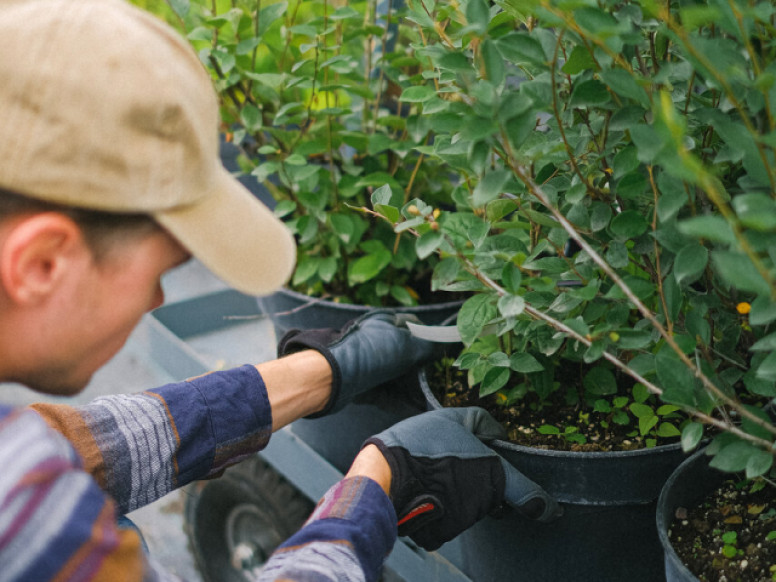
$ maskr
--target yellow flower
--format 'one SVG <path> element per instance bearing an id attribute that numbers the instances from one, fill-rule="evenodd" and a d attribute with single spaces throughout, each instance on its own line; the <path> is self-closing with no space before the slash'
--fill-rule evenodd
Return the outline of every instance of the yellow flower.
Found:
<path id="1" fill-rule="evenodd" d="M 741 302 L 737 304 L 736 309 L 738 313 L 743 315 L 748 314 L 751 310 L 751 305 L 747 302 Z"/>

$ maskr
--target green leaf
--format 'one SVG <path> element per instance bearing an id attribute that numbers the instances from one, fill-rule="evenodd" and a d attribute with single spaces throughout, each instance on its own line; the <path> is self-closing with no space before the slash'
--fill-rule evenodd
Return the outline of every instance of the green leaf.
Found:
<path id="1" fill-rule="evenodd" d="M 651 164 L 666 147 L 667 143 L 659 133 L 651 126 L 638 124 L 629 128 L 632 139 L 637 148 L 638 156 L 639 161 L 646 164 Z"/>
<path id="2" fill-rule="evenodd" d="M 610 94 L 605 85 L 597 80 L 589 80 L 576 84 L 572 92 L 569 102 L 569 107 L 581 107 L 598 106 L 608 102 L 611 98 Z"/>
<path id="3" fill-rule="evenodd" d="M 682 434 L 680 430 L 674 425 L 668 422 L 664 422 L 660 424 L 657 430 L 657 435 L 664 438 L 671 438 L 680 436 Z"/>
<path id="4" fill-rule="evenodd" d="M 509 358 L 506 353 L 502 351 L 498 351 L 489 355 L 487 359 L 489 365 L 497 367 L 509 368 Z"/>
<path id="5" fill-rule="evenodd" d="M 585 352 L 583 356 L 583 361 L 586 363 L 592 363 L 596 361 L 601 358 L 606 349 L 606 342 L 598 340 L 592 343 Z"/>
<path id="6" fill-rule="evenodd" d="M 630 424 L 631 420 L 628 414 L 623 410 L 615 410 L 612 416 L 612 421 L 617 424 L 622 426 L 626 426 Z"/>
<path id="7" fill-rule="evenodd" d="M 480 207 L 497 198 L 502 192 L 504 187 L 511 177 L 511 173 L 506 170 L 494 170 L 486 173 L 482 180 L 476 185 L 472 197 L 474 207 Z"/>
<path id="8" fill-rule="evenodd" d="M 682 430 L 681 441 L 682 448 L 684 452 L 691 452 L 699 444 L 703 436 L 703 424 L 696 422 L 688 422 Z"/>
<path id="9" fill-rule="evenodd" d="M 611 395 L 617 393 L 617 383 L 613 373 L 609 369 L 599 365 L 591 369 L 585 376 L 583 380 L 583 384 L 586 390 L 595 395 Z"/>
<path id="10" fill-rule="evenodd" d="M 422 234 L 416 241 L 416 251 L 418 258 L 425 259 L 436 251 L 441 245 L 444 239 L 441 233 L 433 231 Z"/>
<path id="11" fill-rule="evenodd" d="M 768 284 L 762 277 L 746 255 L 730 251 L 714 251 L 712 254 L 712 260 L 717 270 L 727 283 L 741 291 L 763 294 L 770 292 Z"/>
<path id="12" fill-rule="evenodd" d="M 648 227 L 648 223 L 642 214 L 634 210 L 627 210 L 615 216 L 610 223 L 610 229 L 613 235 L 621 240 L 626 240 L 636 238 L 645 232 Z"/>
<path id="13" fill-rule="evenodd" d="M 544 226 L 551 228 L 557 228 L 561 227 L 560 223 L 555 220 L 547 215 L 535 210 L 527 208 L 523 208 L 522 213 L 526 215 L 530 221 L 539 225 Z"/>
<path id="14" fill-rule="evenodd" d="M 581 44 L 576 44 L 573 49 L 568 59 L 561 68 L 561 71 L 569 75 L 576 75 L 584 70 L 597 69 L 597 65 L 590 51 Z"/>
<path id="15" fill-rule="evenodd" d="M 649 433 L 649 432 L 659 421 L 658 417 L 654 416 L 649 417 L 645 416 L 639 418 L 639 430 L 641 435 L 643 436 Z"/>
<path id="16" fill-rule="evenodd" d="M 677 227 L 680 233 L 692 237 L 700 239 L 705 239 L 710 241 L 731 244 L 735 242 L 735 237 L 732 230 L 727 222 L 723 217 L 714 215 L 696 217 L 681 221 L 677 223 Z"/>
<path id="17" fill-rule="evenodd" d="M 605 70 L 600 72 L 600 76 L 603 82 L 612 90 L 616 93 L 624 97 L 634 100 L 647 109 L 651 105 L 647 94 L 645 90 L 637 81 L 632 73 L 620 68 L 614 68 Z"/>
<path id="18" fill-rule="evenodd" d="M 680 250 L 675 259 L 674 268 L 674 273 L 677 283 L 687 285 L 697 280 L 704 271 L 708 262 L 709 251 L 702 245 L 695 243 L 691 243 Z"/>
<path id="19" fill-rule="evenodd" d="M 420 86 L 413 86 L 404 90 L 399 98 L 400 101 L 414 103 L 423 103 L 430 100 L 436 96 L 435 90 L 429 86 L 422 85 Z"/>
<path id="20" fill-rule="evenodd" d="M 469 0 L 466 6 L 466 17 L 468 24 L 476 28 L 481 33 L 486 32 L 490 19 L 490 12 L 488 4 L 483 0 Z"/>
<path id="21" fill-rule="evenodd" d="M 498 314 L 498 310 L 492 299 L 492 297 L 486 294 L 478 294 L 466 300 L 462 306 L 457 319 L 457 327 L 464 344 L 469 345 L 478 337 L 484 327 L 494 319 Z"/>
<path id="22" fill-rule="evenodd" d="M 656 413 L 660 416 L 666 416 L 675 412 L 681 410 L 680 407 L 673 405 L 662 405 L 657 409 Z"/>
<path id="23" fill-rule="evenodd" d="M 280 200 L 276 205 L 273 212 L 276 216 L 281 218 L 286 216 L 294 212 L 297 208 L 297 204 L 290 200 Z"/>
<path id="24" fill-rule="evenodd" d="M 642 172 L 637 170 L 626 174 L 617 182 L 616 189 L 616 193 L 621 197 L 628 199 L 638 199 L 647 189 L 648 183 L 647 179 Z M 635 152 L 635 148 L 631 148 Z"/>
<path id="25" fill-rule="evenodd" d="M 757 379 L 771 382 L 776 381 L 776 351 L 768 355 L 760 364 L 757 368 L 755 374 Z"/>
<path id="26" fill-rule="evenodd" d="M 655 416 L 655 412 L 650 406 L 640 403 L 633 402 L 629 407 L 632 413 L 638 418 L 647 417 L 651 417 Z"/>
<path id="27" fill-rule="evenodd" d="M 753 445 L 744 441 L 737 440 L 722 447 L 712 459 L 708 465 L 724 472 L 737 472 L 745 470 L 751 458 L 756 469 L 758 462 L 761 462 L 760 457 L 761 451 Z"/>
<path id="28" fill-rule="evenodd" d="M 442 69 L 446 69 L 458 72 L 459 71 L 467 71 L 472 69 L 472 64 L 466 56 L 462 52 L 456 51 L 454 52 L 447 52 L 438 59 L 437 64 Z"/>
<path id="29" fill-rule="evenodd" d="M 574 11 L 574 19 L 577 24 L 594 35 L 601 34 L 610 34 L 617 26 L 617 21 L 611 14 L 600 9 L 589 6 L 585 6 L 583 2 L 583 6 Z"/>
<path id="30" fill-rule="evenodd" d="M 748 418 L 742 416 L 741 427 L 746 433 L 761 438 L 768 441 L 772 436 L 770 432 L 766 427 L 772 425 L 772 420 L 766 411 L 760 408 L 749 405 L 744 405 L 745 410 L 746 410 L 754 416 L 762 421 L 765 426 L 763 426 Z"/>
<path id="31" fill-rule="evenodd" d="M 482 397 L 495 393 L 500 389 L 508 382 L 510 375 L 510 371 L 508 368 L 496 367 L 489 370 L 488 371 L 482 381 L 479 392 L 479 396 Z"/>
<path id="32" fill-rule="evenodd" d="M 529 111 L 515 116 L 506 121 L 504 125 L 511 147 L 515 149 L 519 149 L 534 131 L 536 123 L 536 115 L 534 111 Z"/>
<path id="33" fill-rule="evenodd" d="M 393 194 L 390 185 L 385 184 L 374 190 L 371 196 L 371 201 L 373 205 L 391 205 L 392 203 Z"/>
<path id="34" fill-rule="evenodd" d="M 536 358 L 530 354 L 526 353 L 514 353 L 510 358 L 510 368 L 516 372 L 525 373 L 530 373 L 543 371 L 545 369 Z"/>
<path id="35" fill-rule="evenodd" d="M 348 280 L 350 285 L 354 285 L 366 282 L 374 278 L 386 267 L 390 264 L 392 257 L 392 253 L 379 242 L 379 246 L 372 247 L 370 254 L 356 259 L 349 264 L 348 273 Z"/>
<path id="36" fill-rule="evenodd" d="M 379 204 L 374 204 L 374 211 L 383 216 L 395 225 L 401 221 L 402 217 L 400 212 L 396 207 Z"/>
<path id="37" fill-rule="evenodd" d="M 184 18 L 188 15 L 190 7 L 190 0 L 169 0 L 169 4 L 177 16 Z"/>
<path id="38" fill-rule="evenodd" d="M 262 36 L 273 23 L 282 18 L 283 14 L 288 10 L 288 2 L 284 0 L 282 1 L 262 8 L 258 19 L 259 27 L 257 36 Z"/>
<path id="39" fill-rule="evenodd" d="M 751 346 L 750 351 L 772 351 L 776 350 L 776 331 L 760 339 Z"/>
<path id="40" fill-rule="evenodd" d="M 329 216 L 333 232 L 345 243 L 349 243 L 356 230 L 355 225 L 349 215 L 338 213 L 331 213 Z"/>
<path id="41" fill-rule="evenodd" d="M 507 291 L 512 294 L 516 294 L 520 288 L 520 286 L 522 279 L 522 273 L 519 268 L 513 262 L 506 262 L 503 267 L 501 280 L 502 284 Z"/>
<path id="42" fill-rule="evenodd" d="M 735 210 L 738 217 L 743 226 L 761 231 L 768 231 L 776 228 L 776 203 L 766 194 L 745 194 L 737 196 L 732 199 L 732 205 Z"/>
<path id="43" fill-rule="evenodd" d="M 751 310 L 749 314 L 749 323 L 755 326 L 764 325 L 771 322 L 776 319 L 776 302 L 772 302 L 769 296 L 765 295 L 756 298 L 751 305 Z"/>
<path id="44" fill-rule="evenodd" d="M 754 453 L 751 453 L 746 464 L 746 477 L 749 479 L 753 479 L 769 472 L 773 464 L 774 458 L 770 453 L 761 450 Z"/>
<path id="45" fill-rule="evenodd" d="M 542 64 L 546 62 L 547 58 L 541 44 L 535 39 L 525 34 L 517 32 L 513 32 L 503 36 L 496 43 L 499 50 L 505 59 L 515 64 Z"/>
<path id="46" fill-rule="evenodd" d="M 618 241 L 614 240 L 609 243 L 609 245 L 605 255 L 606 260 L 613 268 L 618 269 L 627 267 L 630 264 L 628 251 L 626 245 Z"/>
<path id="47" fill-rule="evenodd" d="M 592 232 L 597 232 L 609 226 L 612 216 L 612 212 L 611 207 L 607 204 L 596 202 L 591 205 L 590 214 L 590 225 Z"/>
<path id="48" fill-rule="evenodd" d="M 679 14 L 682 25 L 687 31 L 691 31 L 705 25 L 712 25 L 718 23 L 720 19 L 720 11 L 717 7 L 697 5 L 695 6 L 688 6 L 679 8 Z"/>
<path id="49" fill-rule="evenodd" d="M 649 392 L 646 386 L 640 383 L 636 383 L 632 390 L 634 401 L 638 403 L 644 403 L 649 397 Z"/>
<path id="50" fill-rule="evenodd" d="M 537 430 L 540 434 L 549 435 L 558 435 L 561 433 L 560 429 L 554 426 L 550 425 L 543 425 L 539 427 L 538 426 Z"/>
<path id="51" fill-rule="evenodd" d="M 317 273 L 321 280 L 325 282 L 330 282 L 333 278 L 337 271 L 338 265 L 338 260 L 334 257 L 326 257 L 321 259 L 318 266 Z"/>
<path id="52" fill-rule="evenodd" d="M 452 257 L 448 257 L 440 261 L 434 268 L 431 284 L 432 291 L 436 291 L 455 281 L 460 270 L 460 266 L 457 259 Z"/>
<path id="53" fill-rule="evenodd" d="M 499 310 L 503 317 L 515 317 L 523 313 L 525 306 L 525 301 L 523 297 L 516 295 L 508 294 L 500 297 L 497 304 Z"/>
<path id="54" fill-rule="evenodd" d="M 500 85 L 504 80 L 505 70 L 503 58 L 493 41 L 487 39 L 482 42 L 480 49 L 480 53 L 485 67 L 486 78 L 495 85 Z"/>
<path id="55" fill-rule="evenodd" d="M 695 406 L 696 400 L 694 388 L 695 384 L 695 378 L 692 372 L 669 347 L 665 347 L 656 354 L 655 362 L 657 374 L 664 390 L 662 398 L 665 402 L 683 406 Z"/>

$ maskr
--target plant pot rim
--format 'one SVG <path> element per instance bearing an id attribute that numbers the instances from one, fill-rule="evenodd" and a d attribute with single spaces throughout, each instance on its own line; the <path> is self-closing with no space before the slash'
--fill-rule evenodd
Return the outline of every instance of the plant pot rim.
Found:
<path id="1" fill-rule="evenodd" d="M 431 309 L 451 309 L 463 303 L 463 300 L 453 300 L 445 302 L 435 303 L 430 303 L 412 306 L 376 307 L 363 304 L 341 303 L 328 299 L 320 298 L 304 294 L 293 290 L 285 286 L 274 292 L 287 295 L 296 299 L 302 302 L 312 302 L 342 309 L 347 311 L 360 312 L 372 310 L 388 310 L 406 312 L 420 312 L 427 311 Z"/>
<path id="2" fill-rule="evenodd" d="M 492 446 L 530 455 L 561 458 L 569 458 L 577 460 L 584 459 L 609 459 L 616 457 L 636 458 L 642 456 L 653 456 L 661 454 L 673 454 L 681 450 L 681 443 L 663 444 L 655 447 L 621 451 L 567 451 L 551 449 L 545 449 L 521 445 L 500 439 L 495 439 L 487 443 Z M 439 409 L 443 408 L 431 391 L 424 367 L 419 369 L 419 383 L 426 399 L 434 408 Z"/>

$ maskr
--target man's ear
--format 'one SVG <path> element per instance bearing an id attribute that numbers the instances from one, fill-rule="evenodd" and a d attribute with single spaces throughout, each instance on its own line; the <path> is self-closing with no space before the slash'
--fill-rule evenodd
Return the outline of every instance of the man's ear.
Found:
<path id="1" fill-rule="evenodd" d="M 8 297 L 13 301 L 20 304 L 33 304 L 44 300 L 58 287 L 73 268 L 85 258 L 84 252 L 89 252 L 79 226 L 66 215 L 54 212 L 49 212 L 29 216 L 21 219 L 12 224 L 0 243 L 0 280 Z"/>

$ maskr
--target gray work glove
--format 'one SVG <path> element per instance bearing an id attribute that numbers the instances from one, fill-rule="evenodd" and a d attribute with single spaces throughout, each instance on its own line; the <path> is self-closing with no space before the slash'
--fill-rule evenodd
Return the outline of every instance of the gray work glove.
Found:
<path id="1" fill-rule="evenodd" d="M 324 409 L 308 418 L 316 418 L 340 410 L 356 396 L 372 388 L 401 376 L 432 358 L 434 352 L 433 343 L 413 337 L 405 325 L 407 321 L 419 321 L 413 315 L 377 310 L 368 313 L 350 322 L 341 330 L 328 329 L 292 330 L 285 334 L 278 344 L 278 357 L 307 349 L 317 350 L 328 360 L 333 372 L 331 396 Z"/>
<path id="2" fill-rule="evenodd" d="M 398 516 L 399 535 L 408 536 L 425 549 L 433 551 L 505 503 L 527 518 L 544 522 L 560 517 L 562 511 L 557 502 L 543 489 L 509 464 L 482 442 L 504 437 L 504 429 L 482 408 L 470 407 L 435 410 L 409 418 L 365 441 L 364 445 L 375 444 L 387 460 L 392 472 L 390 496 Z"/>

